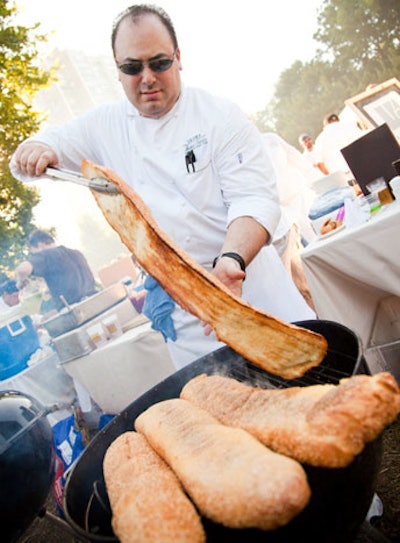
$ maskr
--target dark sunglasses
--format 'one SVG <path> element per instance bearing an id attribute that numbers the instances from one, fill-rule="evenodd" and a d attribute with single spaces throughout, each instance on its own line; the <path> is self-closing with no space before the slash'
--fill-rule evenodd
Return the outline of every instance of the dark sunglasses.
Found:
<path id="1" fill-rule="evenodd" d="M 139 60 L 133 60 L 129 62 L 119 65 L 118 67 L 121 72 L 127 75 L 131 75 L 132 76 L 140 74 L 144 70 L 145 64 L 149 67 L 151 71 L 157 73 L 161 73 L 169 70 L 175 60 L 176 52 L 174 52 L 172 58 L 162 58 L 152 59 L 146 62 Z"/>

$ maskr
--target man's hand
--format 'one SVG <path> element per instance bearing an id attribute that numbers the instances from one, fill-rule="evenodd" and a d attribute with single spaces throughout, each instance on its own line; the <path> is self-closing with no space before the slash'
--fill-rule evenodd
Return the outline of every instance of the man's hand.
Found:
<path id="1" fill-rule="evenodd" d="M 44 144 L 36 142 L 31 142 L 20 145 L 14 155 L 13 160 L 21 171 L 22 172 L 30 176 L 39 176 L 43 174 L 48 166 L 57 167 L 58 165 L 58 158 L 55 152 L 48 146 Z"/>
<path id="2" fill-rule="evenodd" d="M 243 280 L 245 279 L 246 273 L 242 271 L 238 262 L 228 257 L 221 257 L 218 261 L 212 273 L 216 277 L 236 296 L 241 297 Z M 211 326 L 206 323 L 202 323 L 205 335 L 209 336 L 213 330 Z"/>

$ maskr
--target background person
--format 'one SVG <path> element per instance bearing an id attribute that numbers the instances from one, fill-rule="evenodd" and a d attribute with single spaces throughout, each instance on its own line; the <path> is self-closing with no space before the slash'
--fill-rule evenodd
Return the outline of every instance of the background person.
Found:
<path id="1" fill-rule="evenodd" d="M 12 279 L 5 280 L 0 286 L 0 311 L 6 311 L 20 303 L 19 294 L 19 290 L 16 281 Z"/>
<path id="2" fill-rule="evenodd" d="M 316 151 L 320 156 L 327 169 L 330 174 L 339 171 L 347 173 L 350 171 L 349 167 L 340 150 L 362 136 L 366 133 L 360 129 L 355 121 L 341 121 L 337 114 L 332 113 L 325 116 L 323 122 L 323 130 L 318 136 L 315 141 L 315 147 Z"/>
<path id="3" fill-rule="evenodd" d="M 288 321 L 302 320 L 315 317 L 292 282 L 271 242 L 272 236 L 280 217 L 280 211 L 273 170 L 264 149 L 260 134 L 244 113 L 231 102 L 211 95 L 203 90 L 185 87 L 181 82 L 181 53 L 173 25 L 168 15 L 158 6 L 136 5 L 130 7 L 116 19 L 112 33 L 112 46 L 119 79 L 126 96 L 121 102 L 105 105 L 63 126 L 48 130 L 24 143 L 17 149 L 11 164 L 13 174 L 22 180 L 42 174 L 47 166 L 56 166 L 79 170 L 83 158 L 106 165 L 133 187 L 149 207 L 160 228 L 179 246 L 219 279 L 236 295 L 241 296 L 251 304 Z M 175 366 L 179 368 L 222 346 L 208 327 L 203 328 L 195 317 L 176 306 L 171 311 L 177 341 L 167 341 Z"/>
<path id="4" fill-rule="evenodd" d="M 303 149 L 303 156 L 311 163 L 313 167 L 318 169 L 322 174 L 326 175 L 329 173 L 317 149 L 316 149 L 312 139 L 308 134 L 303 133 L 299 137 L 299 142 Z"/>
<path id="5" fill-rule="evenodd" d="M 35 230 L 30 234 L 28 241 L 30 254 L 27 260 L 20 263 L 15 271 L 18 287 L 23 288 L 28 282 L 29 276 L 33 276 L 43 278 L 50 292 L 51 298 L 43 310 L 48 311 L 54 309 L 58 311 L 65 306 L 60 296 L 64 297 L 68 304 L 76 303 L 87 297 L 96 293 L 94 276 L 84 256 L 80 251 L 57 245 L 53 237 L 47 232 L 43 230 Z"/>
<path id="6" fill-rule="evenodd" d="M 316 235 L 312 227 L 310 219 L 308 217 L 309 210 L 316 196 L 315 192 L 311 188 L 312 183 L 315 179 L 315 173 L 314 169 L 310 164 L 295 147 L 291 145 L 280 136 L 271 132 L 261 134 L 267 152 L 273 166 L 277 182 L 278 195 L 280 203 L 285 212 L 287 219 L 298 226 L 304 245 L 315 239 Z"/>

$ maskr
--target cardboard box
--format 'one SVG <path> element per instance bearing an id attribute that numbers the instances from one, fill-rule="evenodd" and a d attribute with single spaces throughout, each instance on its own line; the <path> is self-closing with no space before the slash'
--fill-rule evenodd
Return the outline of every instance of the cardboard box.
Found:
<path id="1" fill-rule="evenodd" d="M 100 280 L 105 287 L 112 285 L 117 282 L 129 277 L 133 284 L 140 272 L 139 268 L 135 265 L 131 256 L 126 256 L 115 261 L 111 263 L 107 266 L 101 268 L 96 271 Z"/>

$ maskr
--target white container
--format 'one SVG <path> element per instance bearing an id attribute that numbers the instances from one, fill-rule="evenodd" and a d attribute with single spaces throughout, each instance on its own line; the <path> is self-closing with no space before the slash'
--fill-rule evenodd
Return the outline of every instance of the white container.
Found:
<path id="1" fill-rule="evenodd" d="M 53 339 L 53 344 L 61 363 L 67 362 L 91 353 L 95 348 L 107 343 L 107 334 L 101 323 L 116 314 L 122 332 L 128 330 L 136 321 L 139 315 L 128 297 L 126 299 L 101 314 L 90 321 L 70 331 L 58 336 Z M 97 345 L 90 336 L 89 328 L 95 325 L 101 326 L 101 336 L 106 338 L 101 345 L 97 341 Z M 109 340 L 114 339 L 110 336 Z"/>
<path id="2" fill-rule="evenodd" d="M 45 406 L 57 404 L 62 405 L 71 406 L 76 397 L 76 393 L 72 379 L 59 365 L 59 361 L 56 354 L 52 354 L 34 364 L 18 374 L 0 382 L 0 390 L 16 390 L 32 396 Z"/>

